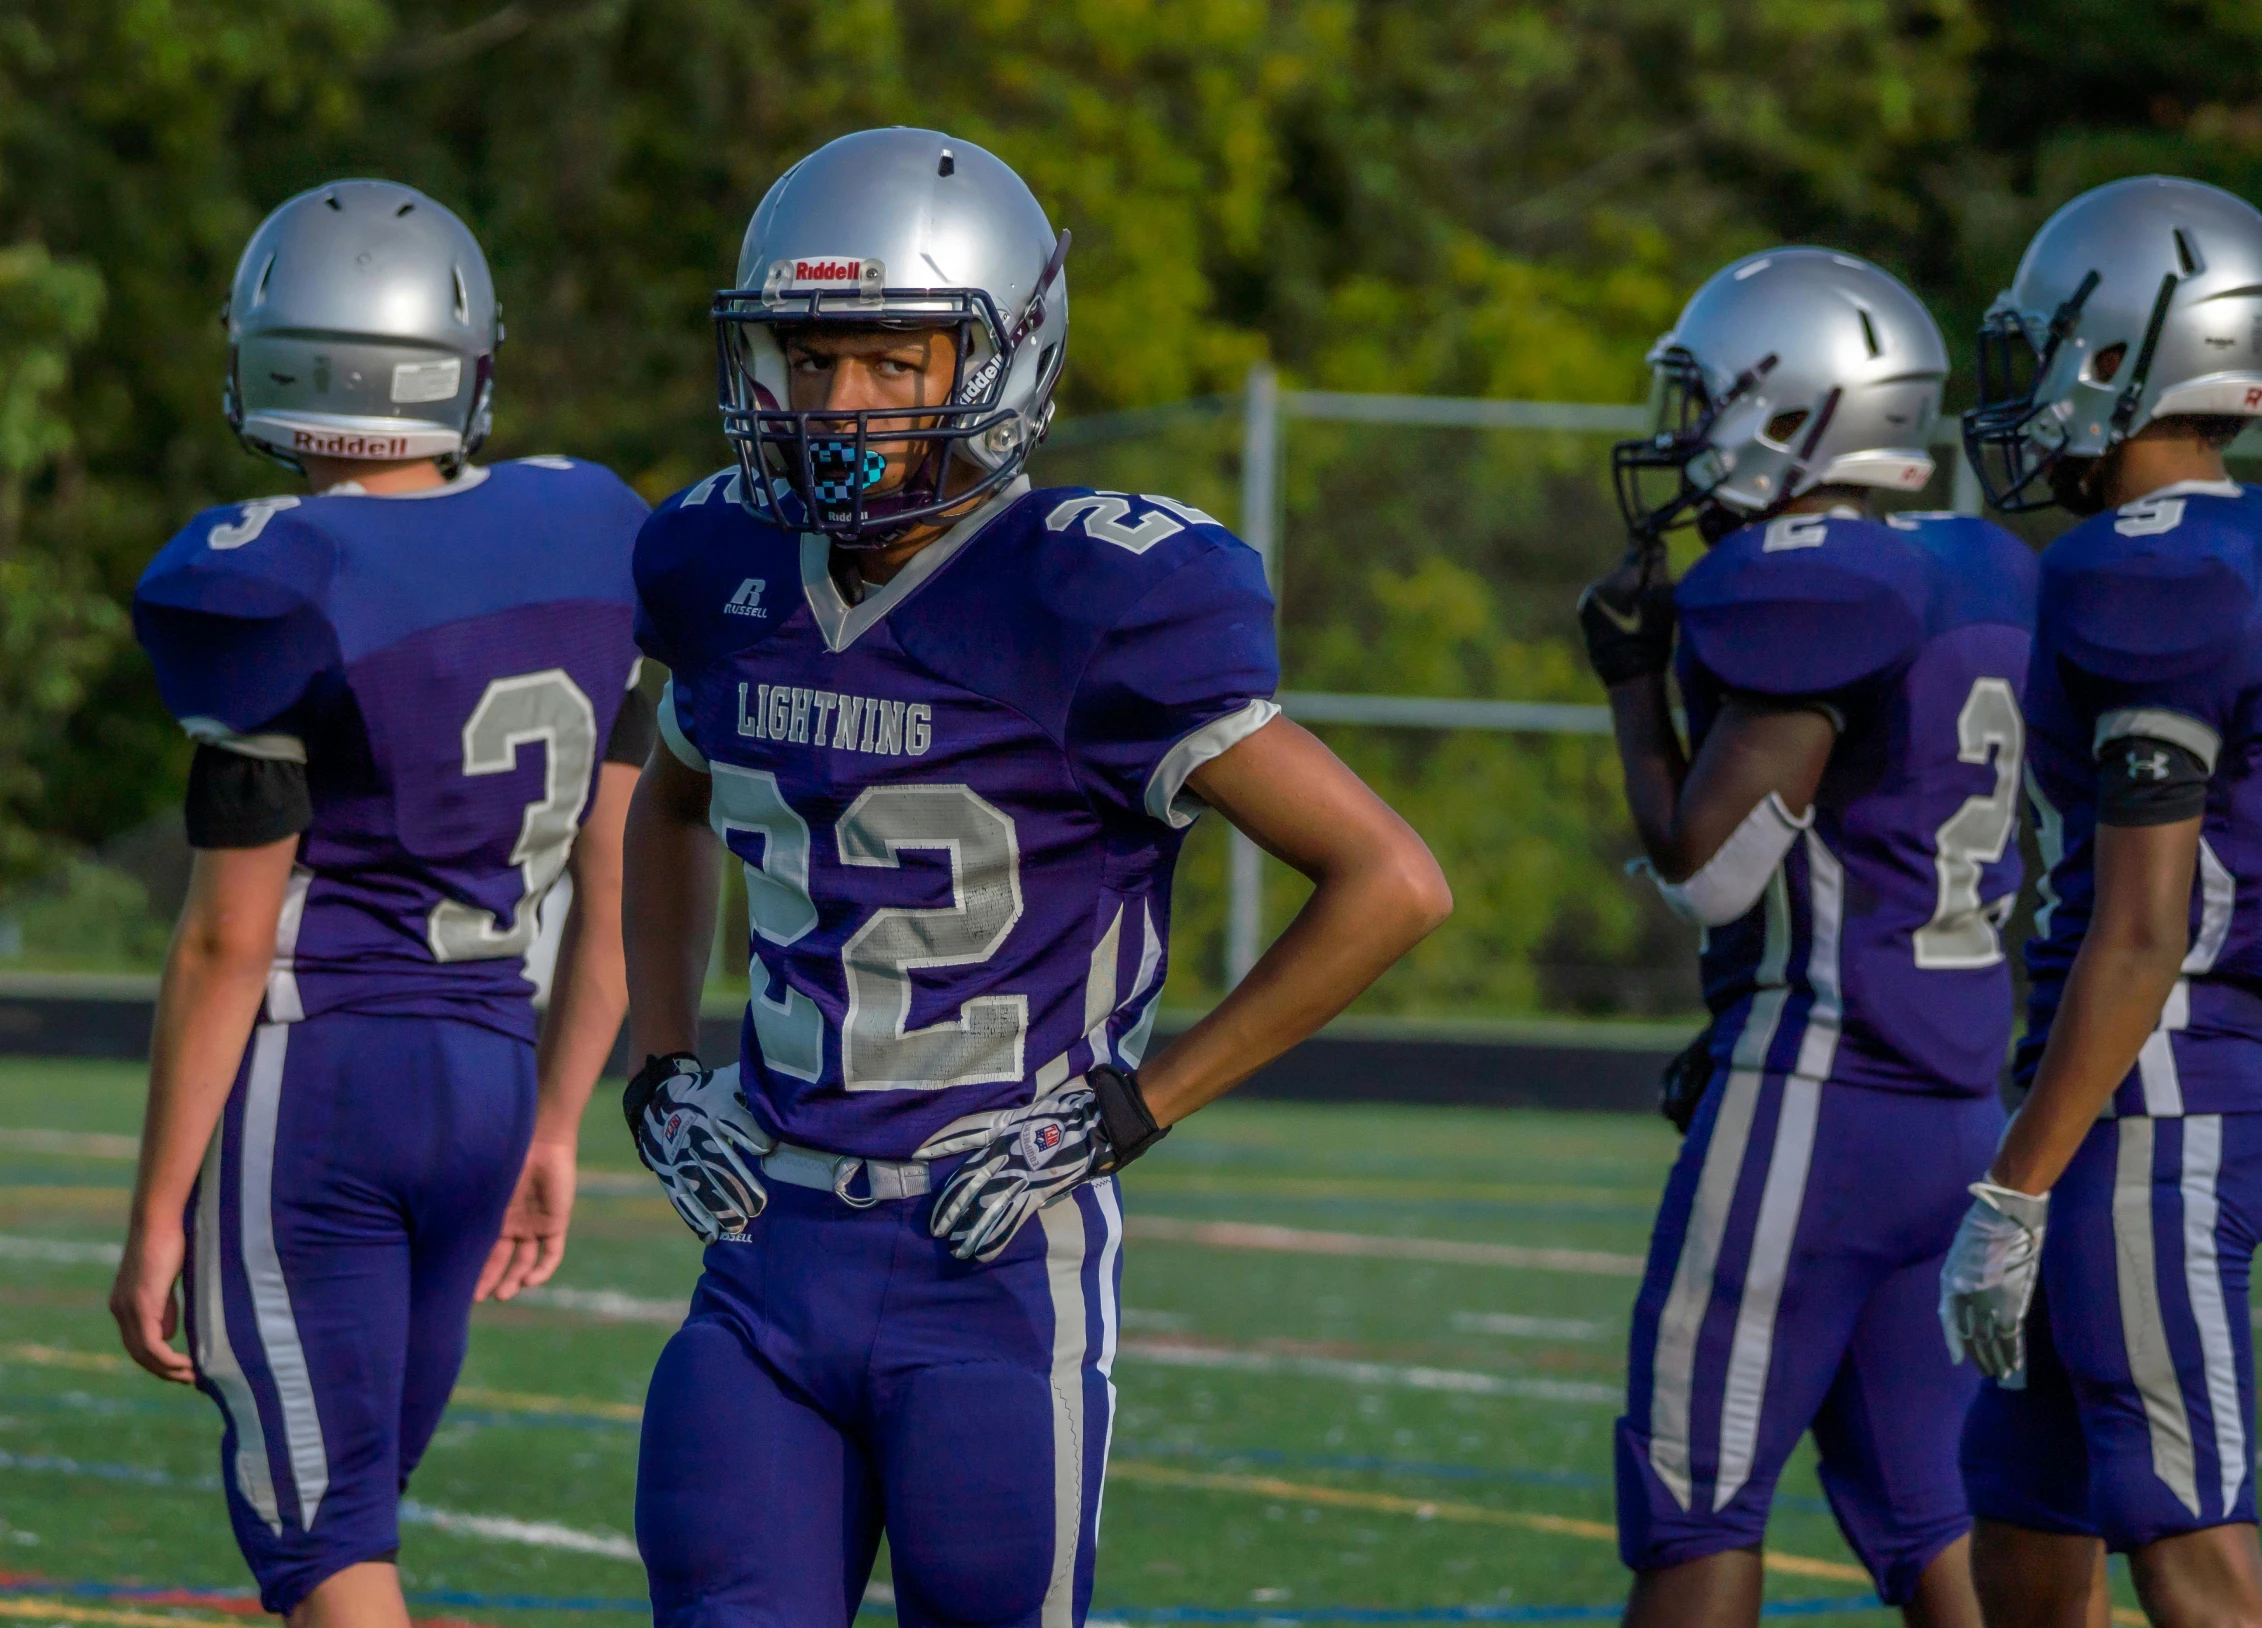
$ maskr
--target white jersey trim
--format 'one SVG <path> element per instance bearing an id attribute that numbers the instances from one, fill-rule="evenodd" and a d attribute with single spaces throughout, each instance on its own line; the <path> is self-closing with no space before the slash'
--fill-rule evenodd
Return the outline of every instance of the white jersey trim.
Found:
<path id="1" fill-rule="evenodd" d="M 2189 715 L 2163 708 L 2131 708 L 2107 712 L 2097 720 L 2092 756 L 2099 755 L 2114 740 L 2132 737 L 2157 740 L 2182 747 L 2198 757 L 2207 773 L 2213 775 L 2221 746 L 2221 736 L 2212 727 Z"/>
<path id="2" fill-rule="evenodd" d="M 1178 830 L 1190 826 L 1206 807 L 1197 795 L 1184 789 L 1192 773 L 1249 737 L 1281 714 L 1281 708 L 1270 698 L 1256 698 L 1237 711 L 1212 721 L 1182 738 L 1166 752 L 1149 777 L 1143 800 L 1146 813 Z"/>
<path id="3" fill-rule="evenodd" d="M 700 774 L 711 774 L 711 768 L 708 760 L 689 740 L 682 730 L 676 707 L 674 684 L 672 676 L 665 682 L 657 711 L 657 718 L 659 731 L 671 754 L 687 767 Z"/>
<path id="4" fill-rule="evenodd" d="M 829 651 L 837 654 L 846 650 L 949 561 L 984 528 L 1030 491 L 1030 479 L 1019 475 L 934 542 L 923 548 L 888 582 L 851 607 L 830 572 L 831 540 L 821 533 L 802 533 L 800 559 L 805 599 Z"/>
<path id="5" fill-rule="evenodd" d="M 220 720 L 202 716 L 193 716 L 179 720 L 184 733 L 200 746 L 210 746 L 258 760 L 306 764 L 309 759 L 303 739 L 283 733 L 238 733 Z"/>

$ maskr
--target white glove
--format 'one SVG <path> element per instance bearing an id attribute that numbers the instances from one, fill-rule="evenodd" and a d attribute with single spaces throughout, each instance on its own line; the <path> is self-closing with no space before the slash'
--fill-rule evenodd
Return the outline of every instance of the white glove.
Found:
<path id="1" fill-rule="evenodd" d="M 2023 1325 L 2037 1284 L 2049 1197 L 2019 1193 L 1983 1180 L 1969 1186 L 1975 1201 L 1962 1220 L 1943 1264 L 1939 1313 L 1952 1362 L 1960 1362 L 1968 1352 L 1976 1368 L 2008 1389 L 2023 1389 L 2026 1381 Z"/>
<path id="2" fill-rule="evenodd" d="M 973 1115 L 945 1127 L 913 1153 L 916 1160 L 931 1161 L 971 1150 L 971 1154 L 936 1199 L 930 1219 L 931 1235 L 950 1238 L 955 1257 L 986 1262 L 1003 1250 L 1030 1216 L 1109 1166 L 1112 1155 L 1095 1092 L 1079 1082 L 1023 1108 Z"/>
<path id="3" fill-rule="evenodd" d="M 736 1063 L 714 1071 L 698 1070 L 695 1060 L 681 1057 L 650 1062 L 631 1084 L 626 1103 L 639 1157 L 656 1176 L 682 1220 L 706 1243 L 742 1237 L 767 1203 L 767 1192 L 756 1173 L 776 1141 L 758 1124 L 739 1089 L 739 1067 Z"/>

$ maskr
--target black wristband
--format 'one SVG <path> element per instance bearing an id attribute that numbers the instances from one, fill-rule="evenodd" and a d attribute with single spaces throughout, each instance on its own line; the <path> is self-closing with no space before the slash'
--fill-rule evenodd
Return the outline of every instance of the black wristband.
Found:
<path id="1" fill-rule="evenodd" d="M 670 1079 L 683 1072 L 700 1073 L 704 1067 L 700 1059 L 691 1052 L 676 1052 L 661 1056 L 648 1054 L 644 1062 L 628 1082 L 623 1094 L 623 1110 L 632 1138 L 639 1138 L 644 1114 L 660 1088 Z"/>
<path id="2" fill-rule="evenodd" d="M 1168 1134 L 1168 1128 L 1158 1125 L 1144 1099 L 1135 1071 L 1122 1070 L 1110 1065 L 1100 1065 L 1088 1071 L 1085 1079 L 1095 1093 L 1103 1129 L 1113 1156 L 1103 1168 L 1108 1173 L 1118 1172 Z"/>
<path id="3" fill-rule="evenodd" d="M 2101 824 L 2118 827 L 2141 827 L 2176 823 L 2201 816 L 2205 810 L 2209 776 L 2206 766 L 2196 754 L 2180 744 L 2145 736 L 2123 736 L 2107 741 L 2098 751 L 2098 817 Z"/>

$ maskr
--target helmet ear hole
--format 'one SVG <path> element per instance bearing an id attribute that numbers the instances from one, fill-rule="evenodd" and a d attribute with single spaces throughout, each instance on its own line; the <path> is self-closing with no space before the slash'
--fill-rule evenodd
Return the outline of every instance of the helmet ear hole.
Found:
<path id="1" fill-rule="evenodd" d="M 1811 416 L 1808 409 L 1800 408 L 1777 413 L 1768 420 L 1763 432 L 1764 439 L 1786 447 Z"/>
<path id="2" fill-rule="evenodd" d="M 2126 356 L 2128 348 L 2126 342 L 2118 342 L 2097 352 L 2091 360 L 2091 372 L 2098 383 L 2110 383 L 2116 375 Z"/>

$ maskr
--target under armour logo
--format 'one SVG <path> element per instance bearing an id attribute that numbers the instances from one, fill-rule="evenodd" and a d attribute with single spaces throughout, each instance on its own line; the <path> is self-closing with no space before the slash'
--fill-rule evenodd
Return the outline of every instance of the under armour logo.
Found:
<path id="1" fill-rule="evenodd" d="M 724 614 L 766 618 L 768 613 L 759 601 L 767 585 L 765 579 L 745 579 L 724 609 Z"/>
<path id="2" fill-rule="evenodd" d="M 2129 779 L 2143 778 L 2158 782 L 2168 780 L 2170 773 L 2170 761 L 2165 749 L 2158 749 L 2141 758 L 2131 755 L 2126 763 Z"/>

